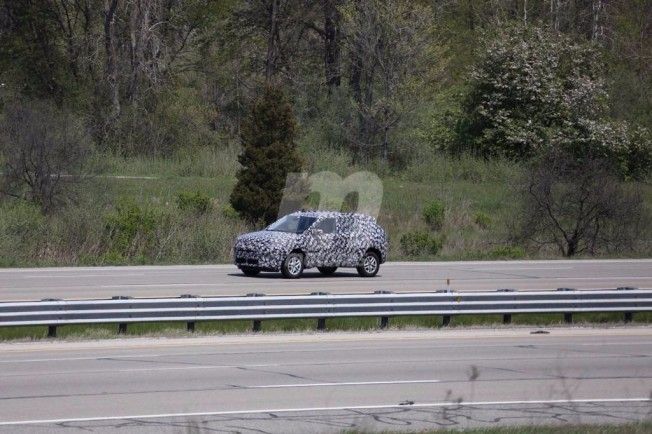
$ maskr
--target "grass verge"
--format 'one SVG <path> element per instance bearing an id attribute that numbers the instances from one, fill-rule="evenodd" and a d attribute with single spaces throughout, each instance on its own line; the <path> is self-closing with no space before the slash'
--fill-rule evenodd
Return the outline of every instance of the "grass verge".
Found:
<path id="1" fill-rule="evenodd" d="M 117 324 L 78 325 L 61 326 L 57 328 L 57 339 L 101 339 L 116 338 L 120 336 L 184 336 L 238 333 L 246 333 L 252 331 L 252 322 L 244 320 L 228 320 L 224 321 L 204 321 L 195 323 L 195 332 L 187 332 L 185 322 L 153 323 L 128 324 L 126 335 L 118 335 Z M 427 329 L 438 329 L 446 327 L 503 327 L 501 315 L 454 316 L 448 326 L 442 326 L 443 320 L 442 316 L 398 317 L 390 318 L 389 328 L 400 330 L 422 328 Z M 375 317 L 356 317 L 354 318 L 335 318 L 326 320 L 326 331 L 371 331 L 379 328 L 379 319 Z M 302 332 L 316 330 L 317 319 L 291 319 L 262 321 L 261 332 Z M 8 327 L 0 328 L 0 341 L 31 340 L 47 339 L 47 326 L 27 326 L 25 327 Z M 512 326 L 551 327 L 564 325 L 562 314 L 521 314 L 512 316 Z M 574 323 L 580 325 L 616 325 L 623 324 L 623 313 L 583 313 L 574 315 Z M 632 325 L 652 324 L 652 312 L 634 314 Z"/>
<path id="2" fill-rule="evenodd" d="M 23 201 L 9 199 L 0 201 L 0 267 L 49 266 L 230 263 L 233 240 L 239 234 L 257 228 L 239 219 L 229 204 L 229 197 L 236 180 L 238 146 L 232 144 L 220 149 L 205 148 L 166 159 L 141 157 L 125 158 L 109 154 L 97 154 L 95 171 L 98 175 L 76 189 L 75 201 L 47 216 L 42 216 L 37 208 Z M 391 170 L 381 165 L 350 166 L 350 157 L 345 153 L 314 149 L 306 152 L 308 172 L 330 170 L 344 177 L 358 170 L 371 170 L 383 180 L 383 199 L 378 220 L 390 235 L 390 260 L 455 260 L 541 258 L 558 258 L 557 248 L 535 248 L 513 244 L 513 225 L 519 207 L 513 192 L 524 169 L 519 164 L 503 161 L 486 161 L 469 157 L 454 158 L 434 152 L 425 153 L 402 170 Z M 205 197 L 211 204 L 200 212 L 182 209 L 179 199 L 189 195 Z M 632 251 L 620 252 L 630 257 L 649 257 L 652 251 L 652 238 L 646 234 Z M 425 221 L 424 212 L 433 202 L 441 205 L 441 219 L 434 228 Z M 643 183 L 641 187 L 647 207 L 652 203 L 652 185 Z M 604 257 L 619 256 L 612 252 Z"/>

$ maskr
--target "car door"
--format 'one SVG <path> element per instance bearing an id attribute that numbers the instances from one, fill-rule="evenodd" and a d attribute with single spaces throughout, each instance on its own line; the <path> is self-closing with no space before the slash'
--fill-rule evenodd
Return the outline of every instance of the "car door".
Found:
<path id="1" fill-rule="evenodd" d="M 355 220 L 353 216 L 349 215 L 343 215 L 336 218 L 337 226 L 337 235 L 334 241 L 334 249 L 337 253 L 339 259 L 338 266 L 351 267 L 356 266 L 359 260 L 358 254 L 354 252 L 355 248 L 355 241 L 354 237 L 355 229 Z"/>
<path id="2" fill-rule="evenodd" d="M 337 249 L 335 247 L 335 241 L 337 236 L 336 229 L 336 222 L 334 217 L 326 217 L 317 221 L 310 229 L 307 235 L 306 250 L 306 267 L 325 266 L 338 266 L 338 261 Z"/>

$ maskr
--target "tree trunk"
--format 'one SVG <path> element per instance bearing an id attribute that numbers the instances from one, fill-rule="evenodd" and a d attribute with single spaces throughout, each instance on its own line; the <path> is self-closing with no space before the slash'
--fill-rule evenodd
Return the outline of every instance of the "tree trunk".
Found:
<path id="1" fill-rule="evenodd" d="M 336 7 L 336 0 L 323 0 L 324 26 L 324 55 L 325 77 L 329 95 L 331 94 L 334 88 L 339 87 L 340 83 L 340 46 L 339 42 L 340 36 L 340 17 L 339 12 Z"/>
<path id="2" fill-rule="evenodd" d="M 269 82 L 276 72 L 276 64 L 278 56 L 278 18 L 279 0 L 271 0 L 269 11 L 269 32 L 267 52 L 265 73 L 266 81 Z"/>
<path id="3" fill-rule="evenodd" d="M 106 58 L 106 78 L 109 89 L 109 96 L 111 100 L 112 110 L 112 116 L 115 118 L 119 116 L 121 108 L 120 107 L 119 92 L 117 80 L 116 50 L 115 45 L 115 14 L 118 3 L 118 0 L 107 0 L 105 13 L 104 26 Z"/>
<path id="4" fill-rule="evenodd" d="M 570 257 L 574 256 L 577 252 L 578 246 L 578 240 L 576 235 L 573 235 L 571 238 L 567 239 L 567 246 L 565 254 L 566 257 Z"/>
<path id="5" fill-rule="evenodd" d="M 595 41 L 601 36 L 602 30 L 600 23 L 600 17 L 603 5 L 602 4 L 602 0 L 592 0 L 592 23 L 591 40 Z"/>

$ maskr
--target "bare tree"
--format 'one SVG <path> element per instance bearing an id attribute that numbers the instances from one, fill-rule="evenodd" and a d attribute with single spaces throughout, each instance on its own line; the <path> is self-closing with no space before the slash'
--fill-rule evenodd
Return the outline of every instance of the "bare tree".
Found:
<path id="1" fill-rule="evenodd" d="M 634 186 L 620 183 L 614 173 L 612 165 L 602 160 L 588 158 L 579 160 L 561 151 L 548 153 L 532 166 L 521 189 L 523 205 L 518 236 L 537 245 L 555 245 L 564 256 L 569 257 L 582 253 L 595 254 L 602 250 L 615 252 L 632 250 L 649 224 L 641 195 Z"/>
<path id="2" fill-rule="evenodd" d="M 0 124 L 0 150 L 4 158 L 3 178 L 0 187 L 0 193 L 4 196 L 27 199 L 39 205 L 43 213 L 51 212 L 56 206 L 71 198 L 73 192 L 71 185 L 84 179 L 83 170 L 90 149 L 88 136 L 81 125 L 72 115 L 58 112 L 53 106 L 37 102 L 21 102 L 12 104 L 7 108 L 5 117 Z"/>
<path id="3" fill-rule="evenodd" d="M 356 3 L 345 12 L 345 39 L 350 58 L 349 75 L 349 82 L 357 115 L 357 136 L 351 136 L 354 152 L 359 157 L 380 156 L 383 160 L 388 161 L 390 152 L 390 134 L 410 110 L 411 100 L 419 88 L 418 80 L 422 77 L 421 70 L 424 51 L 426 44 L 426 20 L 429 12 L 427 8 L 416 7 L 407 3 L 378 0 L 364 0 Z"/>

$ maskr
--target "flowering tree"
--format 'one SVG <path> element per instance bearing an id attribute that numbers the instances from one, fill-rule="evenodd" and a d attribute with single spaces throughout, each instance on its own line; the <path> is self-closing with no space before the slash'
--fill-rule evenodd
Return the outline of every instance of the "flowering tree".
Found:
<path id="1" fill-rule="evenodd" d="M 625 122 L 615 123 L 607 118 L 607 98 L 599 50 L 592 45 L 574 42 L 567 37 L 537 28 L 519 28 L 508 29 L 487 45 L 480 61 L 472 71 L 469 90 L 463 105 L 464 115 L 459 127 L 460 139 L 457 151 L 466 150 L 485 157 L 503 156 L 512 159 L 528 159 L 547 149 L 562 146 L 574 156 L 581 159 L 587 156 L 604 158 L 616 164 L 621 176 L 644 177 L 652 164 L 652 150 L 648 133 L 641 129 L 632 129 Z"/>

